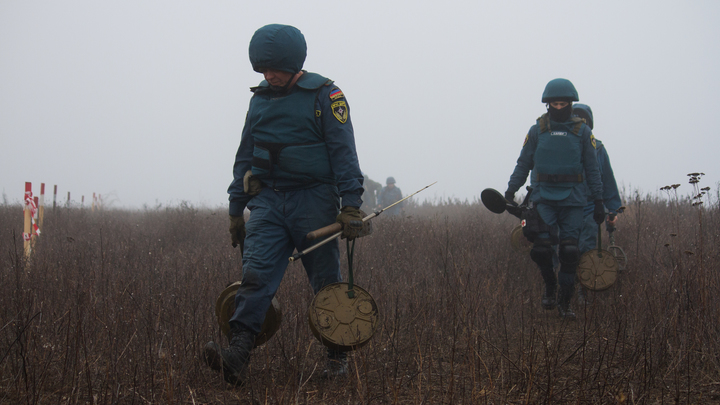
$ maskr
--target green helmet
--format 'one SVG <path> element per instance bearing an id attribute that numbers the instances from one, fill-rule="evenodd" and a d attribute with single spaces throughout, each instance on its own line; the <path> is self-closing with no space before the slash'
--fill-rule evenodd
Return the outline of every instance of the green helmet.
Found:
<path id="1" fill-rule="evenodd" d="M 270 68 L 291 73 L 297 73 L 302 69 L 306 56 L 307 48 L 304 36 L 297 28 L 287 25 L 275 24 L 271 24 L 259 28 L 254 34 L 250 42 L 249 49 L 249 57 L 254 71 L 260 72 L 265 68 Z"/>
<path id="2" fill-rule="evenodd" d="M 579 101 L 578 93 L 573 84 L 568 79 L 558 78 L 550 81 L 546 86 L 542 96 L 542 102 L 546 103 L 554 101 L 566 101 L 570 102 L 575 101 Z"/>

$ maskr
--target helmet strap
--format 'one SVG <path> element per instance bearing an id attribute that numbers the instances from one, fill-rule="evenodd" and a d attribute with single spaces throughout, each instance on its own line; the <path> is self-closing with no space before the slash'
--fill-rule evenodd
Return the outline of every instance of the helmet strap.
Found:
<path id="1" fill-rule="evenodd" d="M 271 86 L 271 88 L 275 91 L 279 93 L 287 93 L 298 80 L 302 74 L 304 73 L 302 70 L 298 72 L 282 87 Z"/>

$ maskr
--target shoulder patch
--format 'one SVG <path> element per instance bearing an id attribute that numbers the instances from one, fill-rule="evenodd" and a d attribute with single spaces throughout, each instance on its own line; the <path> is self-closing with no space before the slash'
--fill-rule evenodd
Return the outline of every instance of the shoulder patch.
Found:
<path id="1" fill-rule="evenodd" d="M 331 104 L 332 113 L 339 122 L 343 124 L 347 122 L 348 116 L 348 111 L 347 106 L 345 101 L 339 100 L 341 101 L 336 101 Z"/>
<path id="2" fill-rule="evenodd" d="M 593 134 L 592 133 L 590 137 L 591 143 L 594 149 L 597 149 L 596 142 L 595 138 Z"/>
<path id="3" fill-rule="evenodd" d="M 335 88 L 331 90 L 329 94 L 329 98 L 332 100 L 336 100 L 344 97 L 344 95 L 342 91 L 339 88 L 335 87 Z"/>
<path id="4" fill-rule="evenodd" d="M 316 117 L 320 117 L 321 115 L 321 110 L 315 110 L 315 115 Z"/>
<path id="5" fill-rule="evenodd" d="M 526 136 L 523 143 L 523 148 L 526 145 L 529 139 L 529 134 L 526 134 Z"/>

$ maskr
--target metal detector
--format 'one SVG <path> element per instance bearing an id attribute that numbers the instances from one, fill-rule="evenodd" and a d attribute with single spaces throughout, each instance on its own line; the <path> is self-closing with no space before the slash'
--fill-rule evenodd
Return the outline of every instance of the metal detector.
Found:
<path id="1" fill-rule="evenodd" d="M 353 261 L 355 241 L 347 241 L 348 267 L 348 282 L 340 282 L 331 284 L 324 287 L 316 294 L 308 310 L 308 319 L 309 325 L 315 337 L 324 345 L 329 348 L 340 351 L 350 351 L 355 350 L 367 344 L 374 334 L 379 324 L 379 311 L 376 303 L 372 297 L 366 290 L 354 285 L 353 272 Z"/>
<path id="2" fill-rule="evenodd" d="M 230 338 L 230 330 L 229 321 L 235 311 L 235 295 L 242 282 L 238 281 L 231 284 L 224 289 L 220 294 L 216 302 L 215 311 L 218 323 L 223 333 Z M 256 336 L 255 343 L 255 347 L 262 345 L 270 339 L 279 329 L 282 319 L 282 312 L 277 298 L 273 297 L 270 307 L 266 313 L 265 319 L 262 325 L 260 333 Z"/>
<path id="3" fill-rule="evenodd" d="M 616 282 L 619 267 L 618 262 L 614 255 L 608 251 L 602 249 L 602 227 L 598 225 L 598 229 L 597 248 L 586 252 L 581 256 L 577 269 L 578 276 L 581 284 L 588 289 L 594 291 L 602 291 L 612 286 Z"/>
<path id="4" fill-rule="evenodd" d="M 332 349 L 342 351 L 351 351 L 360 348 L 369 342 L 377 329 L 380 317 L 377 305 L 372 296 L 365 290 L 353 284 L 353 261 L 355 241 L 347 241 L 348 267 L 348 282 L 333 283 L 322 288 L 313 299 L 308 310 L 308 319 L 309 325 L 315 337 L 325 346 Z M 327 238 L 289 258 L 290 263 L 319 247 L 342 235 L 342 227 L 338 222 L 325 227 L 309 233 L 305 239 L 312 240 L 329 235 Z M 426 189 L 436 183 L 435 182 L 396 202 L 363 218 L 363 230 L 358 237 L 364 236 L 371 233 L 370 220 L 378 216 L 384 211 Z"/>

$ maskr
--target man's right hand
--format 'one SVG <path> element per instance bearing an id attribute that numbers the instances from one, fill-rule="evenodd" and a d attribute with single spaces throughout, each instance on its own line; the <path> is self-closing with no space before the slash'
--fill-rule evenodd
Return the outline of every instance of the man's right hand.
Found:
<path id="1" fill-rule="evenodd" d="M 242 252 L 244 249 L 244 242 L 246 235 L 245 222 L 243 216 L 236 216 L 230 215 L 230 224 L 229 231 L 231 235 L 232 246 L 235 247 L 240 246 Z"/>
<path id="2" fill-rule="evenodd" d="M 594 210 L 593 217 L 596 223 L 599 225 L 603 223 L 606 215 L 605 210 L 603 203 L 603 200 L 599 199 L 594 201 Z"/>

